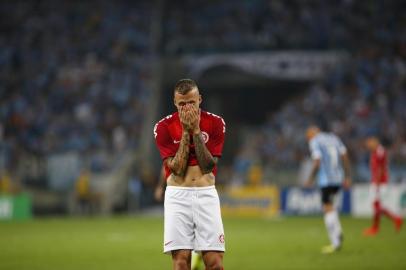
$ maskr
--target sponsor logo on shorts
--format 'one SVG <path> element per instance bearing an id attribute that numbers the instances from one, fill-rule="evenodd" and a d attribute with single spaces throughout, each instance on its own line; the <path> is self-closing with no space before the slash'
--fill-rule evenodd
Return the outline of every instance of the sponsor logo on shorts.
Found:
<path id="1" fill-rule="evenodd" d="M 174 240 L 170 241 L 169 241 L 164 244 L 166 246 L 172 243 L 173 241 Z"/>
<path id="2" fill-rule="evenodd" d="M 225 238 L 224 234 L 220 234 L 219 239 L 220 243 L 224 243 L 225 242 Z"/>

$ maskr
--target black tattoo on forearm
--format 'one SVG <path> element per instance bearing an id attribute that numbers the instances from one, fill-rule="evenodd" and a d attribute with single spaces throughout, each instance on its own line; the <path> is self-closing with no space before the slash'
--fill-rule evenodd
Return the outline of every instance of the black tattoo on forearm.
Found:
<path id="1" fill-rule="evenodd" d="M 175 156 L 167 161 L 168 166 L 171 170 L 174 175 L 179 176 L 184 176 L 186 172 L 188 162 L 189 154 L 190 135 L 186 132 L 183 132 L 178 151 L 177 152 Z"/>
<path id="2" fill-rule="evenodd" d="M 200 168 L 203 174 L 211 173 L 213 169 L 216 164 L 216 158 L 213 157 L 209 151 L 206 146 L 203 138 L 200 132 L 199 134 L 197 134 L 193 135 L 193 140 L 195 148 L 196 155 L 199 165 Z"/>

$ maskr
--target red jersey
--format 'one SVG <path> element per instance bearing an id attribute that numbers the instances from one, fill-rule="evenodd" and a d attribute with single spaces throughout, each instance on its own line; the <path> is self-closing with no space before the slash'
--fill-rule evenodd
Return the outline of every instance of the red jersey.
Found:
<path id="1" fill-rule="evenodd" d="M 375 184 L 386 184 L 388 180 L 388 164 L 387 153 L 385 149 L 382 145 L 379 145 L 375 151 L 371 153 L 370 158 L 371 182 Z"/>
<path id="2" fill-rule="evenodd" d="M 177 111 L 176 113 L 169 115 L 158 122 L 154 128 L 154 134 L 157 146 L 159 150 L 162 159 L 165 160 L 166 158 L 175 156 L 179 146 L 183 130 Z M 212 155 L 216 157 L 221 157 L 224 142 L 225 130 L 225 122 L 220 116 L 201 110 L 200 119 L 200 129 L 207 148 Z M 193 138 L 191 135 L 191 140 L 188 163 L 188 166 L 198 165 L 198 163 L 193 142 Z M 169 168 L 165 163 L 165 176 L 167 179 L 171 172 Z M 216 175 L 216 166 L 212 171 Z"/>

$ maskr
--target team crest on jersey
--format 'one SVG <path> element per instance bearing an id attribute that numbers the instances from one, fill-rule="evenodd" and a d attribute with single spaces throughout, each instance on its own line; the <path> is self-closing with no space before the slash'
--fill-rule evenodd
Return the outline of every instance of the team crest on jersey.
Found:
<path id="1" fill-rule="evenodd" d="M 224 234 L 220 234 L 219 239 L 220 243 L 224 243 L 225 242 L 225 238 Z"/>
<path id="2" fill-rule="evenodd" d="M 207 143 L 209 139 L 209 136 L 207 132 L 203 131 L 202 132 L 202 136 L 205 143 Z"/>

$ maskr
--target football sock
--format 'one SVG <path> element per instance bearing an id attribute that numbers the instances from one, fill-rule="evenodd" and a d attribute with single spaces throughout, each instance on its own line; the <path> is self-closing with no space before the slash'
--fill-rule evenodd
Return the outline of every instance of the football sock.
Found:
<path id="1" fill-rule="evenodd" d="M 337 236 L 337 238 L 338 236 L 339 238 L 342 233 L 342 229 L 341 225 L 337 211 L 333 211 L 334 220 L 335 226 L 336 231 L 335 232 Z"/>
<path id="2" fill-rule="evenodd" d="M 375 213 L 374 220 L 374 227 L 375 225 L 375 216 L 378 215 L 377 227 L 376 228 L 380 227 L 379 226 L 379 217 L 382 213 L 383 214 L 389 218 L 393 221 L 394 221 L 399 217 L 393 213 L 385 208 L 381 206 L 380 202 L 379 201 L 375 201 L 374 204 Z"/>
<path id="3" fill-rule="evenodd" d="M 398 218 L 397 215 L 396 215 L 390 211 L 384 208 L 381 208 L 381 213 L 382 213 L 393 221 L 394 221 Z"/>
<path id="4" fill-rule="evenodd" d="M 337 248 L 341 245 L 340 238 L 340 237 L 342 233 L 341 225 L 336 211 L 330 211 L 324 215 L 324 219 L 326 228 L 332 245 Z"/>
<path id="5" fill-rule="evenodd" d="M 380 203 L 379 201 L 375 201 L 374 204 L 374 211 L 373 224 L 373 228 L 378 229 L 379 229 L 380 219 L 381 211 L 380 207 Z"/>

